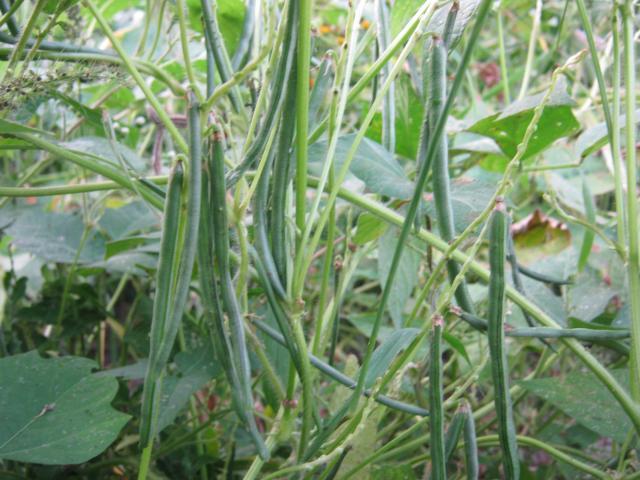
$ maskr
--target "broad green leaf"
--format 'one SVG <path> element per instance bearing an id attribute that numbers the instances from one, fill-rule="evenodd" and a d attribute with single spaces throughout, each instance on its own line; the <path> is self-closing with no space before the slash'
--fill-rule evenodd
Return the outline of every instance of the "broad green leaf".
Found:
<path id="1" fill-rule="evenodd" d="M 72 263 L 76 257 L 76 253 L 80 247 L 85 226 L 80 214 L 46 212 L 36 207 L 21 209 L 15 212 L 15 219 L 5 231 L 10 235 L 15 246 L 20 250 L 31 253 L 36 256 L 47 261 L 62 263 Z M 78 258 L 78 263 L 88 263 L 102 260 L 105 250 L 104 239 L 94 231 L 88 234 Z"/>
<path id="2" fill-rule="evenodd" d="M 128 147 L 120 143 L 113 144 L 106 138 L 91 136 L 87 136 L 77 138 L 68 142 L 63 142 L 59 145 L 69 149 L 81 153 L 87 153 L 100 158 L 100 159 L 120 169 L 121 165 L 120 157 L 124 161 L 125 165 L 137 171 L 142 172 L 146 170 L 148 166 L 147 163 Z"/>
<path id="3" fill-rule="evenodd" d="M 575 146 L 575 150 L 580 158 L 584 158 L 596 152 L 608 144 L 607 126 L 605 122 L 602 122 L 584 130 L 577 139 Z M 621 138 L 624 138 L 624 127 L 626 120 L 626 115 L 619 115 L 620 134 Z M 640 108 L 636 112 L 636 118 L 640 113 Z"/>
<path id="4" fill-rule="evenodd" d="M 462 232 L 483 210 L 490 200 L 495 190 L 496 183 L 487 179 L 479 178 L 465 175 L 452 180 L 450 196 L 454 218 L 454 225 L 457 232 Z M 433 195 L 426 195 L 425 210 L 432 218 L 436 218 L 435 206 L 433 200 Z"/>
<path id="5" fill-rule="evenodd" d="M 363 245 L 380 237 L 388 229 L 388 224 L 384 223 L 378 217 L 366 212 L 359 215 L 357 222 L 357 227 L 353 239 L 354 243 L 358 245 Z"/>
<path id="6" fill-rule="evenodd" d="M 563 377 L 554 377 L 517 382 L 528 391 L 547 401 L 570 417 L 574 418 L 579 423 L 605 437 L 609 437 L 620 443 L 624 442 L 629 431 L 634 427 L 613 396 L 591 372 L 572 372 Z M 628 388 L 629 371 L 620 369 L 611 371 L 611 373 L 621 385 Z"/>
<path id="7" fill-rule="evenodd" d="M 464 343 L 459 338 L 452 334 L 448 332 L 443 332 L 443 338 L 449 345 L 453 349 L 465 359 L 469 365 L 471 365 L 471 361 L 465 347 Z"/>
<path id="8" fill-rule="evenodd" d="M 213 351 L 205 346 L 192 351 L 178 353 L 175 358 L 175 371 L 165 377 L 162 384 L 162 394 L 159 420 L 158 421 L 160 431 L 170 425 L 186 406 L 191 395 L 198 391 L 209 381 L 219 375 L 221 371 L 219 367 L 214 361 Z M 124 367 L 101 371 L 95 375 L 103 377 L 120 377 L 127 380 L 135 380 L 144 378 L 148 362 L 146 358 L 133 364 Z"/>
<path id="9" fill-rule="evenodd" d="M 159 216 L 148 208 L 143 202 L 135 201 L 118 208 L 107 208 L 98 222 L 101 228 L 113 239 L 122 239 L 132 234 L 147 230 L 152 227 L 159 225 Z"/>
<path id="10" fill-rule="evenodd" d="M 350 165 L 350 172 L 364 183 L 370 191 L 391 197 L 403 199 L 410 198 L 413 192 L 413 184 L 408 179 L 401 165 L 395 160 L 394 156 L 379 144 L 365 137 L 360 144 Z M 325 139 L 312 144 L 309 148 L 309 170 L 313 175 L 320 176 L 326 157 L 328 143 Z M 334 166 L 336 173 L 340 170 L 347 154 L 355 138 L 355 133 L 339 137 L 335 155 Z"/>
<path id="11" fill-rule="evenodd" d="M 534 115 L 534 110 L 540 103 L 546 93 L 542 93 L 537 95 L 526 97 L 512 104 L 503 111 L 492 115 L 476 123 L 469 128 L 470 132 L 476 133 L 494 139 L 506 156 L 513 158 L 516 153 L 518 145 L 522 142 L 525 133 Z M 525 160 L 541 152 L 559 139 L 575 133 L 579 128 L 579 124 L 572 112 L 574 102 L 566 93 L 564 82 L 558 82 L 549 102 L 545 108 L 538 123 L 537 128 L 530 141 L 522 159 Z"/>
<path id="12" fill-rule="evenodd" d="M 110 404 L 118 389 L 117 381 L 111 378 L 92 375 L 90 371 L 97 366 L 92 360 L 78 357 L 65 357 L 50 359 L 41 358 L 36 351 L 0 359 L 1 376 L 0 389 L 0 459 L 55 465 L 83 463 L 100 454 L 114 441 L 130 417 L 113 409 Z"/>
<path id="13" fill-rule="evenodd" d="M 162 385 L 162 396 L 160 404 L 160 413 L 158 421 L 158 431 L 162 430 L 173 423 L 175 419 L 186 406 L 190 397 L 199 390 L 208 382 L 221 373 L 221 369 L 214 361 L 213 351 L 209 348 L 202 347 L 194 351 L 178 353 L 175 358 L 177 371 L 163 380 Z"/>
<path id="14" fill-rule="evenodd" d="M 377 379 L 383 375 L 391 364 L 395 357 L 412 342 L 419 332 L 418 328 L 403 328 L 395 331 L 375 350 L 371 358 L 370 368 L 367 372 L 365 383 L 366 388 L 372 387 Z"/>
<path id="15" fill-rule="evenodd" d="M 403 313 L 405 305 L 411 294 L 417 282 L 418 266 L 420 262 L 420 255 L 407 245 L 404 249 L 392 287 L 387 304 L 387 308 L 392 318 L 395 327 L 400 328 L 403 324 Z M 398 229 L 394 228 L 389 228 L 379 240 L 378 249 L 378 270 L 379 280 L 382 286 L 385 286 L 398 240 Z"/>

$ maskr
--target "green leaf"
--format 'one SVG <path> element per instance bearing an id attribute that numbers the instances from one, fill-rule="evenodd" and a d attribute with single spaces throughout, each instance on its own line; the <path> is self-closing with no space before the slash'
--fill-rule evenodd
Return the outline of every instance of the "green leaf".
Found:
<path id="1" fill-rule="evenodd" d="M 369 190 L 375 193 L 395 198 L 405 199 L 410 198 L 413 192 L 413 183 L 409 181 L 402 167 L 390 152 L 386 150 L 379 144 L 365 137 L 360 144 L 350 165 L 350 172 L 364 183 Z M 325 139 L 312 144 L 309 148 L 309 170 L 313 175 L 320 176 L 327 155 L 328 143 Z M 355 138 L 356 134 L 344 135 L 339 138 L 335 154 L 334 166 L 336 173 L 341 169 L 348 152 Z"/>
<path id="2" fill-rule="evenodd" d="M 534 114 L 534 110 L 540 103 L 545 93 L 524 98 L 512 104 L 502 112 L 491 115 L 470 126 L 469 131 L 494 139 L 502 151 L 510 158 L 514 157 Z M 552 94 L 549 102 L 545 108 L 539 121 L 535 132 L 522 159 L 525 160 L 539 153 L 551 145 L 560 138 L 568 136 L 576 132 L 579 128 L 579 124 L 572 112 L 574 102 L 566 93 L 565 82 L 559 82 Z"/>
<path id="3" fill-rule="evenodd" d="M 31 253 L 43 260 L 60 263 L 72 263 L 80 246 L 83 233 L 85 226 L 83 220 L 79 214 L 45 212 L 37 208 L 23 208 L 14 210 L 14 222 L 4 231 L 12 237 L 14 245 L 20 250 Z M 88 263 L 103 260 L 105 250 L 104 239 L 94 231 L 89 233 L 81 252 L 78 257 L 78 263 Z"/>
<path id="4" fill-rule="evenodd" d="M 354 243 L 358 245 L 363 245 L 378 238 L 385 233 L 388 227 L 386 223 L 382 222 L 379 218 L 369 213 L 365 212 L 358 216 L 356 231 L 353 238 Z"/>
<path id="5" fill-rule="evenodd" d="M 4 119 L 0 119 L 0 135 L 9 135 L 21 133 L 34 134 L 49 134 L 47 132 L 29 127 L 23 125 L 19 123 L 14 122 Z"/>
<path id="6" fill-rule="evenodd" d="M 130 417 L 113 409 L 110 404 L 118 389 L 116 379 L 92 375 L 91 370 L 97 366 L 92 360 L 78 357 L 66 357 L 51 359 L 42 359 L 35 350 L 27 353 L 0 359 L 0 369 L 3 373 L 0 391 L 0 459 L 55 465 L 83 463 L 100 454 L 114 441 Z"/>
<path id="7" fill-rule="evenodd" d="M 470 175 L 466 175 L 454 179 L 451 183 L 451 201 L 454 219 L 454 225 L 457 232 L 462 232 L 483 210 L 490 200 L 495 190 L 496 183 L 488 178 L 477 178 Z M 434 218 L 436 217 L 435 206 L 431 195 L 426 196 L 425 209 L 428 214 Z"/>
<path id="8" fill-rule="evenodd" d="M 204 386 L 207 382 L 221 374 L 221 369 L 214 361 L 213 351 L 207 347 L 201 347 L 192 351 L 178 353 L 175 358 L 175 371 L 164 378 L 162 385 L 162 395 L 160 409 L 160 414 L 158 422 L 160 431 L 173 423 L 175 419 L 186 406 L 190 397 Z M 124 367 L 101 371 L 95 375 L 103 377 L 120 377 L 127 380 L 136 380 L 144 378 L 148 363 L 147 358 Z"/>
<path id="9" fill-rule="evenodd" d="M 411 466 L 406 464 L 404 465 L 385 465 L 374 470 L 371 476 L 371 480 L 417 480 L 415 474 Z"/>
<path id="10" fill-rule="evenodd" d="M 177 354 L 175 358 L 175 363 L 177 367 L 177 372 L 165 378 L 162 383 L 162 397 L 159 410 L 158 431 L 162 430 L 173 423 L 175 419 L 186 406 L 190 397 L 199 390 L 209 381 L 220 374 L 221 370 L 218 364 L 214 362 L 213 350 L 203 347 L 196 350 Z"/>
<path id="11" fill-rule="evenodd" d="M 103 135 L 105 134 L 101 110 L 89 107 L 81 103 L 69 96 L 56 90 L 52 90 L 49 94 L 53 97 L 67 104 L 81 116 L 86 119 L 88 123 L 95 129 L 97 133 Z"/>
<path id="12" fill-rule="evenodd" d="M 634 427 L 613 396 L 599 380 L 590 372 L 572 372 L 562 378 L 558 377 L 544 378 L 517 382 L 528 391 L 547 401 L 573 419 L 604 437 L 609 437 L 620 443 L 624 442 L 629 431 Z M 611 373 L 618 382 L 628 389 L 628 383 L 629 375 L 628 370 L 612 370 Z"/>
<path id="13" fill-rule="evenodd" d="M 584 158 L 596 152 L 609 143 L 608 139 L 606 122 L 602 122 L 584 130 L 577 139 L 575 146 L 575 151 L 579 154 L 580 158 Z M 624 126 L 626 123 L 626 115 L 623 114 L 619 116 L 620 133 L 621 137 L 624 137 Z M 640 115 L 640 108 L 636 112 L 636 116 Z"/>
<path id="14" fill-rule="evenodd" d="M 420 262 L 420 256 L 412 249 L 406 246 L 398 266 L 398 270 L 393 283 L 387 305 L 388 310 L 392 318 L 395 327 L 398 328 L 403 325 L 403 313 L 405 305 L 411 294 L 417 282 L 418 266 Z M 378 277 L 381 284 L 384 288 L 388 276 L 398 239 L 398 229 L 394 228 L 389 228 L 379 240 L 378 253 Z"/>
<path id="15" fill-rule="evenodd" d="M 377 379 L 383 375 L 391 364 L 395 357 L 410 344 L 419 333 L 419 329 L 415 328 L 403 328 L 395 331 L 375 350 L 371 358 L 370 368 L 367 372 L 365 383 L 366 388 L 372 387 Z"/>
<path id="16" fill-rule="evenodd" d="M 120 157 L 124 160 L 125 165 L 139 172 L 145 171 L 148 167 L 147 163 L 132 150 L 126 146 L 119 143 L 112 144 L 108 139 L 94 136 L 80 137 L 68 142 L 63 142 L 59 145 L 81 154 L 86 153 L 99 157 L 100 160 L 105 161 L 111 165 L 121 169 Z"/>

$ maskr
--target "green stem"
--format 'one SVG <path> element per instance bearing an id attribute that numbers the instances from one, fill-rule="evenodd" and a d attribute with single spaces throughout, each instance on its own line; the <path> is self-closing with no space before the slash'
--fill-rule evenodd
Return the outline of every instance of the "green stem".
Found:
<path id="1" fill-rule="evenodd" d="M 183 58 L 183 61 L 189 82 L 190 90 L 194 92 L 199 102 L 203 101 L 202 95 L 199 89 L 196 81 L 192 63 L 190 58 L 188 38 L 187 37 L 187 26 L 185 16 L 186 5 L 185 4 L 185 0 L 176 0 L 176 10 L 178 19 L 180 35 L 180 39 Z"/>
<path id="2" fill-rule="evenodd" d="M 501 83 L 503 92 L 504 102 L 508 106 L 511 102 L 511 96 L 509 82 L 508 69 L 506 57 L 506 52 L 504 38 L 503 17 L 501 8 L 499 6 L 497 13 L 498 40 L 499 46 L 499 55 L 501 78 Z"/>
<path id="3" fill-rule="evenodd" d="M 613 95 L 612 99 L 613 107 L 612 129 L 611 136 L 611 149 L 614 171 L 615 193 L 617 237 L 617 242 L 624 242 L 626 238 L 624 200 L 624 186 L 623 167 L 620 149 L 620 101 L 621 67 L 620 42 L 619 21 L 619 13 L 618 8 L 614 5 L 613 12 L 613 25 L 612 29 L 613 41 L 613 62 L 612 69 L 613 77 L 612 81 Z"/>
<path id="4" fill-rule="evenodd" d="M 307 181 L 309 110 L 309 76 L 311 49 L 311 22 L 312 0 L 300 0 L 299 5 L 297 48 L 296 93 L 296 161 L 295 186 L 295 216 L 297 229 L 302 233 L 305 229 L 306 197 Z M 302 244 L 301 237 L 296 243 L 299 251 Z"/>
<path id="5" fill-rule="evenodd" d="M 634 47 L 634 9 L 632 0 L 626 0 L 621 8 L 623 29 L 624 47 L 625 110 L 626 118 L 625 138 L 626 142 L 627 192 L 627 201 L 626 205 L 628 232 L 628 265 L 629 298 L 631 309 L 631 363 L 630 367 L 631 379 L 631 391 L 636 402 L 640 402 L 640 279 L 638 233 L 636 142 L 636 130 L 635 93 L 635 73 L 636 63 Z"/>
<path id="6" fill-rule="evenodd" d="M 528 50 L 526 60 L 524 73 L 520 91 L 518 96 L 518 100 L 523 99 L 528 90 L 530 78 L 532 73 L 533 63 L 535 55 L 535 49 L 540 29 L 542 9 L 543 4 L 542 0 L 537 0 L 536 3 L 532 28 L 530 33 Z"/>

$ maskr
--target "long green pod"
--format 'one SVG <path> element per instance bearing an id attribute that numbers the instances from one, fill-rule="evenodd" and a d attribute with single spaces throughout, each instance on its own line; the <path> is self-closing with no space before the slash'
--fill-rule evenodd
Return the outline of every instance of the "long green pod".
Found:
<path id="1" fill-rule="evenodd" d="M 573 282 L 568 279 L 562 279 L 543 274 L 529 268 L 517 262 L 517 268 L 519 272 L 528 277 L 539 282 L 546 283 L 559 286 L 572 284 Z"/>
<path id="2" fill-rule="evenodd" d="M 281 123 L 277 139 L 277 152 L 273 167 L 271 200 L 270 231 L 272 255 L 282 283 L 285 284 L 287 280 L 287 241 L 286 228 L 287 192 L 291 179 L 291 168 L 292 148 L 295 130 L 295 109 L 296 89 L 295 82 L 291 82 L 287 88 L 283 106 Z M 294 65 L 291 74 L 293 79 L 295 75 L 296 65 Z"/>
<path id="3" fill-rule="evenodd" d="M 140 435 L 140 444 L 144 448 L 151 444 L 154 436 L 153 427 L 157 415 L 160 396 L 161 377 L 164 366 L 159 363 L 159 355 L 162 344 L 165 340 L 165 334 L 166 324 L 170 315 L 170 299 L 172 295 L 175 259 L 179 234 L 180 210 L 184 177 L 183 162 L 179 160 L 173 168 L 171 172 L 165 200 L 164 215 L 157 272 L 150 336 L 150 349 L 149 358 L 145 375 L 141 410 Z"/>
<path id="4" fill-rule="evenodd" d="M 512 337 L 524 337 L 544 339 L 563 338 L 573 338 L 577 340 L 588 341 L 599 341 L 620 340 L 625 339 L 630 337 L 630 330 L 575 328 L 532 327 L 521 327 L 515 328 L 504 324 L 505 336 Z M 484 319 L 472 314 L 463 311 L 453 306 L 451 311 L 475 329 L 481 331 L 487 331 L 488 327 L 488 322 Z"/>
<path id="5" fill-rule="evenodd" d="M 488 327 L 487 333 L 488 337 L 495 399 L 494 399 L 498 423 L 500 443 L 502 454 L 502 461 L 506 478 L 516 480 L 520 478 L 520 471 L 515 428 L 509 386 L 507 356 L 504 335 L 505 297 L 505 270 L 508 221 L 506 207 L 502 198 L 498 198 L 490 218 L 489 249 L 490 277 L 489 284 Z"/>
<path id="6" fill-rule="evenodd" d="M 296 27 L 298 12 L 298 2 L 291 0 L 289 4 L 285 34 L 283 41 L 282 50 L 276 69 L 271 87 L 271 99 L 264 118 L 256 137 L 246 153 L 242 162 L 227 174 L 226 182 L 228 187 L 232 187 L 262 154 L 272 129 L 275 125 L 285 97 L 283 93 L 285 87 L 292 81 L 291 70 L 294 62 L 297 33 Z"/>
<path id="7" fill-rule="evenodd" d="M 452 241 L 455 235 L 455 229 L 450 188 L 449 166 L 447 137 L 444 129 L 439 133 L 431 131 L 431 127 L 434 126 L 443 112 L 446 99 L 446 82 L 447 76 L 446 67 L 447 53 L 443 39 L 437 37 L 433 38 L 430 62 L 430 79 L 428 108 L 429 142 L 435 143 L 435 152 L 432 162 L 432 186 L 438 227 L 442 238 L 446 241 Z M 462 282 L 455 292 L 456 301 L 465 311 L 474 312 L 474 306 L 466 286 L 466 282 Z M 460 270 L 458 263 L 449 260 L 446 265 L 451 282 L 456 278 Z"/>
<path id="8" fill-rule="evenodd" d="M 452 418 L 445 435 L 445 458 L 447 462 L 450 460 L 452 455 L 456 448 L 463 430 L 465 421 L 465 416 L 461 409 L 458 409 Z"/>
<path id="9" fill-rule="evenodd" d="M 473 416 L 470 406 L 465 400 L 460 409 L 465 417 L 463 432 L 465 455 L 465 462 L 467 477 L 468 480 L 477 480 L 479 476 L 479 467 L 477 441 L 475 426 L 475 422 Z"/>
<path id="10" fill-rule="evenodd" d="M 445 23 L 442 36 L 446 49 L 449 50 L 452 48 L 454 41 L 454 37 L 456 21 L 460 8 L 459 0 L 454 0 L 451 5 Z"/>
<path id="11" fill-rule="evenodd" d="M 231 62 L 220 32 L 216 16 L 216 4 L 214 0 L 213 4 L 213 8 L 211 0 L 201 0 L 202 9 L 204 24 L 204 28 L 206 32 L 205 39 L 209 44 L 209 49 L 212 53 L 222 82 L 226 82 L 230 80 L 233 74 Z M 238 86 L 233 86 L 230 91 L 229 94 L 233 108 L 237 113 L 244 112 L 244 106 L 241 94 Z"/>
<path id="12" fill-rule="evenodd" d="M 429 396 L 430 418 L 430 436 L 431 472 L 431 478 L 435 480 L 442 480 L 446 479 L 446 464 L 444 422 L 443 393 L 443 376 L 442 351 L 442 332 L 444 324 L 444 320 L 441 315 L 436 314 L 433 319 L 430 355 Z"/>
<path id="13" fill-rule="evenodd" d="M 197 242 L 200 214 L 201 191 L 202 149 L 199 105 L 193 92 L 189 92 L 188 101 L 189 152 L 190 156 L 188 175 L 188 190 L 186 194 L 186 206 L 181 206 L 179 212 L 180 218 L 177 224 L 172 225 L 176 233 L 171 233 L 167 242 L 172 242 L 173 246 L 167 245 L 168 253 L 163 260 L 169 263 L 170 274 L 165 278 L 158 274 L 163 282 L 171 282 L 163 285 L 164 298 L 158 304 L 158 318 L 162 318 L 161 322 L 152 323 L 150 354 L 148 371 L 149 381 L 145 375 L 145 394 L 148 385 L 150 389 L 148 397 L 143 396 L 143 417 L 146 421 L 141 428 L 141 443 L 144 448 L 149 447 L 155 435 L 155 425 L 157 417 L 157 403 L 160 397 L 162 372 L 169 359 L 182 318 L 191 280 L 194 262 L 197 250 Z M 175 220 L 173 210 L 175 206 L 171 205 L 170 220 Z M 169 193 L 166 200 L 176 201 Z M 154 304 L 154 322 L 156 312 Z"/>
<path id="14" fill-rule="evenodd" d="M 213 224 L 212 216 L 202 214 L 200 220 L 200 229 L 198 233 L 198 269 L 201 300 L 203 305 L 204 317 L 209 329 L 209 335 L 213 345 L 216 357 L 222 366 L 231 387 L 233 406 L 239 418 L 244 418 L 244 409 L 246 402 L 242 399 L 245 392 L 241 384 L 236 365 L 229 332 L 225 324 L 225 318 L 214 268 L 214 253 Z M 210 197 L 212 190 L 212 180 L 208 161 L 203 167 L 201 212 L 208 212 L 211 206 Z"/>
<path id="15" fill-rule="evenodd" d="M 585 229 L 578 260 L 578 272 L 583 271 L 589 258 L 595 237 L 595 232 L 589 229 Z M 586 220 L 592 224 L 596 224 L 596 211 L 593 196 L 589 188 L 587 181 L 585 179 L 582 186 L 582 194 L 585 207 Z"/>
<path id="16" fill-rule="evenodd" d="M 268 279 L 274 290 L 281 299 L 286 299 L 286 292 L 284 288 L 269 244 L 268 233 L 267 216 L 266 211 L 268 203 L 269 183 L 269 177 L 272 167 L 276 150 L 272 150 L 268 154 L 267 162 L 259 179 L 253 204 L 254 213 L 253 218 L 256 247 L 257 252 L 260 257 Z"/>
<path id="17" fill-rule="evenodd" d="M 231 60 L 231 67 L 236 71 L 241 68 L 249 52 L 253 37 L 254 28 L 256 15 L 255 14 L 257 9 L 256 0 L 248 0 L 245 12 L 241 35 Z"/>
<path id="18" fill-rule="evenodd" d="M 188 97 L 189 160 L 188 177 L 188 188 L 184 214 L 184 218 L 181 222 L 179 245 L 180 251 L 180 256 L 178 260 L 178 274 L 175 280 L 175 288 L 170 299 L 173 303 L 160 360 L 166 364 L 169 358 L 180 325 L 188 295 L 197 249 L 197 240 L 199 224 L 201 201 L 202 175 L 202 148 L 200 114 L 200 107 L 193 92 L 189 92 Z"/>
<path id="19" fill-rule="evenodd" d="M 244 402 L 244 415 L 243 420 L 249 431 L 262 459 L 267 460 L 270 454 L 258 430 L 253 412 L 253 399 L 251 383 L 251 370 L 244 329 L 243 319 L 240 309 L 231 277 L 229 262 L 229 253 L 230 247 L 227 215 L 225 175 L 221 133 L 216 130 L 210 143 L 209 160 L 209 165 L 212 181 L 212 189 L 210 198 L 213 221 L 214 253 L 220 279 L 220 287 L 222 303 L 227 316 L 231 333 L 231 341 L 239 379 L 243 391 L 240 397 Z"/>

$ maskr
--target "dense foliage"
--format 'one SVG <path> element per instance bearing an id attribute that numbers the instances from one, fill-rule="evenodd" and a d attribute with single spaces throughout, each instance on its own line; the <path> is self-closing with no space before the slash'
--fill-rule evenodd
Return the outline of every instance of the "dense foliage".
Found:
<path id="1" fill-rule="evenodd" d="M 635 9 L 632 1 L 416 0 L 0 0 L 0 393 L 0 477 L 37 479 L 160 478 L 370 478 L 374 479 L 463 478 L 640 478 L 640 289 L 636 162 Z"/>

